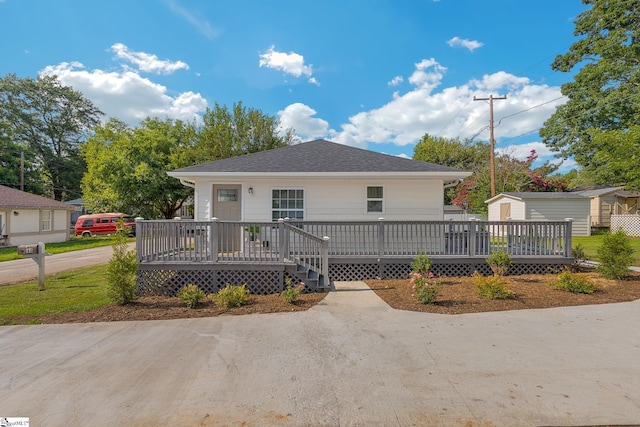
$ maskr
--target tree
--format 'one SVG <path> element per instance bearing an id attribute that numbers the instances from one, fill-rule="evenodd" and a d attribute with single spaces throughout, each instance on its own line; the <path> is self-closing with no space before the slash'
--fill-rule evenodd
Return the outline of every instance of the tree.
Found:
<path id="1" fill-rule="evenodd" d="M 173 218 L 188 198 L 192 196 L 194 190 L 184 186 L 176 179 L 168 176 L 165 172 L 188 165 L 185 160 L 191 156 L 186 154 L 192 150 L 195 138 L 195 125 L 169 119 L 163 120 L 147 118 L 137 128 L 132 129 L 122 122 L 112 119 L 105 124 L 96 128 L 95 133 L 83 147 L 82 154 L 87 164 L 87 172 L 82 180 L 83 198 L 87 207 L 97 211 L 119 211 L 147 218 Z"/>
<path id="2" fill-rule="evenodd" d="M 470 140 L 449 139 L 441 137 L 436 137 L 426 134 L 416 145 L 414 149 L 413 159 L 417 160 L 455 168 L 463 170 L 471 170 L 479 165 L 489 161 L 489 145 L 481 142 L 473 142 Z"/>
<path id="3" fill-rule="evenodd" d="M 34 163 L 34 156 L 27 148 L 13 142 L 10 136 L 10 129 L 7 123 L 0 122 L 0 185 L 8 186 L 17 189 L 21 189 L 21 185 L 22 175 L 24 178 L 24 190 L 33 194 L 43 195 L 42 179 Z"/>
<path id="4" fill-rule="evenodd" d="M 547 162 L 533 169 L 533 163 L 539 158 L 533 149 L 530 155 L 524 160 L 518 160 L 507 154 L 499 154 L 495 156 L 496 166 L 496 192 L 522 192 L 526 191 L 541 192 L 548 192 L 563 191 L 567 187 L 562 177 L 551 175 L 560 167 Z M 490 166 L 486 163 L 480 165 L 473 171 L 473 175 L 467 178 L 455 188 L 454 204 L 465 207 L 475 213 L 487 213 L 487 207 L 485 201 L 491 198 L 490 181 Z"/>
<path id="5" fill-rule="evenodd" d="M 244 107 L 241 102 L 236 102 L 231 110 L 216 103 L 213 109 L 207 109 L 203 116 L 203 124 L 199 128 L 197 134 L 197 147 L 192 153 L 192 163 L 201 163 L 270 149 L 292 144 L 296 139 L 293 129 L 287 129 L 282 133 L 279 120 L 275 117 L 264 114 L 260 110 Z"/>
<path id="6" fill-rule="evenodd" d="M 573 156 L 578 164 L 592 173 L 599 184 L 633 182 L 634 178 L 627 174 L 638 168 L 620 169 L 613 177 L 608 173 L 610 168 L 608 161 L 619 159 L 624 152 L 608 153 L 612 145 L 609 138 L 616 135 L 623 139 L 631 133 L 632 127 L 640 121 L 640 31 L 640 4 L 635 0 L 583 0 L 584 4 L 592 5 L 591 9 L 582 12 L 575 20 L 575 35 L 582 38 L 570 46 L 568 52 L 555 58 L 551 68 L 557 71 L 568 72 L 577 67 L 581 67 L 572 81 L 561 86 L 562 93 L 570 99 L 546 121 L 540 133 L 545 143 L 562 156 Z M 636 151 L 640 147 L 636 138 L 634 144 Z M 606 182 L 612 179 L 616 182 Z"/>
<path id="7" fill-rule="evenodd" d="M 99 118 L 103 113 L 81 94 L 70 87 L 62 86 L 55 76 L 41 76 L 36 79 L 19 78 L 14 74 L 0 79 L 0 115 L 9 124 L 13 141 L 26 146 L 33 152 L 48 186 L 55 199 L 60 201 L 80 196 L 80 182 L 86 166 L 79 154 L 79 147 L 86 139 L 91 128 L 99 123 Z"/>
<path id="8" fill-rule="evenodd" d="M 441 137 L 436 137 L 426 134 L 416 145 L 414 149 L 413 159 L 467 171 L 479 170 L 481 165 L 489 163 L 490 151 L 490 146 L 481 142 L 473 142 L 470 140 L 449 139 Z M 445 190 L 445 204 L 451 204 L 455 196 L 455 187 L 450 187 Z"/>

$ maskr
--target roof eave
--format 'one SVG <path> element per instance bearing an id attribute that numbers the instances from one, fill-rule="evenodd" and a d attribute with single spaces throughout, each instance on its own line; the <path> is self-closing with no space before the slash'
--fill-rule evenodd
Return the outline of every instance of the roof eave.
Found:
<path id="1" fill-rule="evenodd" d="M 166 173 L 172 177 L 180 179 L 192 180 L 205 178 L 209 179 L 242 178 L 246 179 L 253 178 L 311 178 L 318 179 L 351 178 L 355 179 L 360 178 L 385 178 L 390 179 L 423 178 L 450 180 L 461 179 L 471 175 L 471 172 L 457 171 L 415 171 L 393 172 L 285 172 L 181 172 L 171 171 Z"/>

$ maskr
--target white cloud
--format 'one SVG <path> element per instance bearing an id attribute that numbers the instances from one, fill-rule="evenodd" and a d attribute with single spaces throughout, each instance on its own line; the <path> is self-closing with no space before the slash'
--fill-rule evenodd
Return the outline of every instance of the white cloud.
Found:
<path id="1" fill-rule="evenodd" d="M 159 60 L 157 56 L 155 55 L 142 52 L 130 51 L 127 46 L 121 43 L 116 43 L 110 47 L 119 59 L 123 59 L 132 63 L 137 66 L 139 70 L 146 72 L 150 72 L 158 74 L 170 74 L 180 69 L 189 69 L 189 66 L 185 63 L 181 61 L 174 62 L 166 60 Z"/>
<path id="2" fill-rule="evenodd" d="M 388 81 L 388 86 L 393 86 L 391 87 L 397 86 L 403 82 L 404 80 L 405 79 L 401 76 L 395 76 L 389 83 Z"/>
<path id="3" fill-rule="evenodd" d="M 109 117 L 114 117 L 133 125 L 147 117 L 158 117 L 162 119 L 166 117 L 188 121 L 200 119 L 199 113 L 206 111 L 207 101 L 199 94 L 191 92 L 184 92 L 174 97 L 167 94 L 167 88 L 148 79 L 142 77 L 134 71 L 126 70 L 119 72 L 109 72 L 101 70 L 86 70 L 80 62 L 64 63 L 46 67 L 39 73 L 45 75 L 56 75 L 63 85 L 72 87 L 90 100 Z"/>
<path id="4" fill-rule="evenodd" d="M 297 136 L 302 140 L 309 140 L 326 137 L 330 132 L 328 122 L 318 118 L 313 117 L 317 112 L 311 108 L 301 103 L 293 103 L 277 113 L 280 119 L 280 122 L 283 128 L 293 128 Z"/>
<path id="5" fill-rule="evenodd" d="M 429 91 L 439 85 L 447 69 L 439 64 L 435 59 L 432 58 L 428 60 L 424 59 L 419 63 L 415 64 L 416 69 L 409 78 L 410 83 L 423 89 L 428 89 Z"/>
<path id="6" fill-rule="evenodd" d="M 271 46 L 265 53 L 260 54 L 259 67 L 265 67 L 275 69 L 298 78 L 304 75 L 308 77 L 308 81 L 313 84 L 320 85 L 312 74 L 312 65 L 305 65 L 305 61 L 303 56 L 294 52 L 287 53 L 275 51 L 275 46 Z"/>
<path id="7" fill-rule="evenodd" d="M 483 43 L 475 40 L 462 39 L 462 38 L 455 36 L 446 43 L 451 47 L 463 47 L 467 49 L 472 52 L 476 49 L 483 46 Z"/>
<path id="8" fill-rule="evenodd" d="M 366 147 L 368 143 L 391 143 L 401 146 L 415 144 L 425 134 L 450 138 L 488 140 L 489 107 L 482 102 L 473 102 L 473 96 L 484 97 L 490 95 L 507 95 L 507 100 L 494 101 L 495 136 L 498 141 L 502 138 L 511 138 L 536 131 L 564 100 L 561 96 L 560 87 L 532 84 L 529 79 L 512 75 L 501 71 L 472 80 L 459 86 L 448 87 L 437 91 L 447 70 L 432 58 L 415 64 L 415 69 L 408 81 L 416 87 L 405 93 L 395 92 L 389 102 L 377 108 L 355 114 L 337 130 L 329 133 L 330 137 L 337 142 L 355 146 Z"/>

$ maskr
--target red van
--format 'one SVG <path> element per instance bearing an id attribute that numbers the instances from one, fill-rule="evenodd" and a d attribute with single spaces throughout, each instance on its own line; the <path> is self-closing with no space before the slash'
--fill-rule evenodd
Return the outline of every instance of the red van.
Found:
<path id="1" fill-rule="evenodd" d="M 75 226 L 75 235 L 78 236 L 89 237 L 99 235 L 108 235 L 115 234 L 117 230 L 117 224 L 120 219 L 122 219 L 126 228 L 130 234 L 135 235 L 135 230 L 136 226 L 135 221 L 130 215 L 115 212 L 117 213 L 106 213 L 81 215 L 77 220 Z"/>

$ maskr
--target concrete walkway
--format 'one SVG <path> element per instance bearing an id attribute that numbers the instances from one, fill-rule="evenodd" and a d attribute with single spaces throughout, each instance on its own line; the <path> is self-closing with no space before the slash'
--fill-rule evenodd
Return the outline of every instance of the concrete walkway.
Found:
<path id="1" fill-rule="evenodd" d="M 510 426 L 566 426 L 640 423 L 640 301 L 618 304 L 449 316 L 392 310 L 362 282 L 338 282 L 335 289 L 320 304 L 305 312 L 158 321 L 0 327 L 0 417 L 29 417 L 32 425 L 65 426 Z"/>

